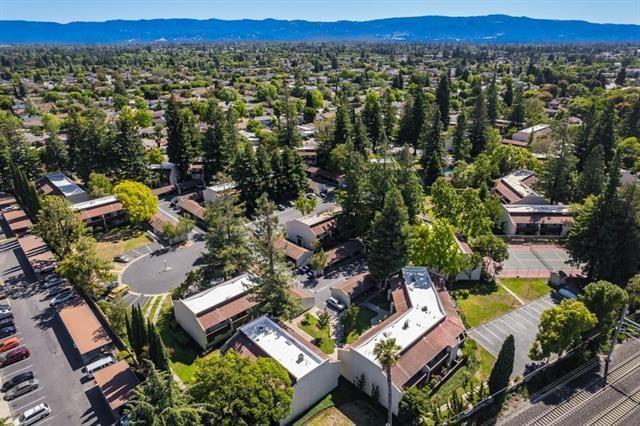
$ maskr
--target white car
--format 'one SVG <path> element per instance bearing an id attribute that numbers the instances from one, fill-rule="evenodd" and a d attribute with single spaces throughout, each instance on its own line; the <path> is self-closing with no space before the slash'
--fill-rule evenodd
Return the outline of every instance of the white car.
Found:
<path id="1" fill-rule="evenodd" d="M 51 300 L 50 305 L 50 306 L 55 307 L 57 307 L 63 304 L 72 299 L 76 296 L 75 293 L 71 292 L 66 292 L 68 293 L 63 293 L 56 296 Z"/>
<path id="2" fill-rule="evenodd" d="M 14 426 L 22 426 L 31 425 L 46 417 L 51 414 L 51 409 L 47 403 L 41 403 L 23 412 L 19 417 L 14 420 Z"/>

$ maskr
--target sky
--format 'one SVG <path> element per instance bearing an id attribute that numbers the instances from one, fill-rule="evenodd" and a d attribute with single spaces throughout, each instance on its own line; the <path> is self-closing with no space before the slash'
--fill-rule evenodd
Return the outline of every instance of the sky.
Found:
<path id="1" fill-rule="evenodd" d="M 515 16 L 556 19 L 576 19 L 604 23 L 625 23 L 640 24 L 640 0 L 422 0 L 210 0 L 0 0 L 0 20 L 16 20 L 51 21 L 64 23 L 74 21 L 101 21 L 113 19 L 142 19 L 157 18 L 236 19 L 251 18 L 302 19 L 316 21 L 356 20 L 360 21 L 379 18 L 432 15 L 457 16 L 474 16 L 500 13 Z"/>

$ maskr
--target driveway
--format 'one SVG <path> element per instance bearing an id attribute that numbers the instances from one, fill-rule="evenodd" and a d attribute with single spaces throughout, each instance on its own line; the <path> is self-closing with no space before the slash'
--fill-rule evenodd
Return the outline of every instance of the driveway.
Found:
<path id="1" fill-rule="evenodd" d="M 541 313 L 556 304 L 550 296 L 547 295 L 498 317 L 468 331 L 468 335 L 493 355 L 497 357 L 504 341 L 508 335 L 513 334 L 515 341 L 515 357 L 512 377 L 526 374 L 529 370 L 528 366 L 536 363 L 527 356 L 537 333 Z"/>
<path id="2" fill-rule="evenodd" d="M 10 302 L 15 319 L 17 335 L 30 351 L 32 356 L 20 362 L 0 369 L 0 380 L 4 382 L 19 373 L 31 370 L 40 382 L 40 388 L 10 402 L 9 407 L 11 414 L 15 417 L 29 408 L 42 402 L 46 402 L 51 406 L 52 415 L 37 424 L 58 425 L 109 425 L 113 423 L 109 410 L 94 381 L 84 382 L 80 357 L 58 316 L 48 303 L 16 241 L 12 240 L 0 245 L 0 275 L 4 281 L 17 287 L 20 291 L 12 296 Z"/>

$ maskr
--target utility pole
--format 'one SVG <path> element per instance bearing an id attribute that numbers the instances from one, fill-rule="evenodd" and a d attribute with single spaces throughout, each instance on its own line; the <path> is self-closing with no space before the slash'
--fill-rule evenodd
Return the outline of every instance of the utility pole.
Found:
<path id="1" fill-rule="evenodd" d="M 604 373 L 605 381 L 606 382 L 608 376 L 609 366 L 611 360 L 611 356 L 618 338 L 621 328 L 625 321 L 625 318 L 627 314 L 629 305 L 625 304 L 622 311 L 618 322 L 612 338 L 610 348 L 605 359 L 605 369 Z"/>

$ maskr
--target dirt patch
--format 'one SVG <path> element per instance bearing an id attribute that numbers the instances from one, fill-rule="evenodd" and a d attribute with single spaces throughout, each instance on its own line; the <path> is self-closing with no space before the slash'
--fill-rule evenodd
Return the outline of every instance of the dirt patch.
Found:
<path id="1" fill-rule="evenodd" d="M 384 421 L 382 421 L 378 413 L 367 403 L 363 401 L 354 401 L 335 407 L 330 407 L 317 414 L 304 425 L 309 426 L 323 426 L 325 425 L 340 426 L 365 425 L 370 426 L 384 425 Z"/>

